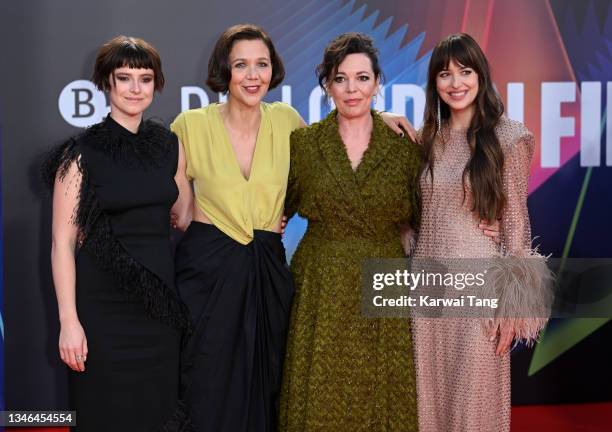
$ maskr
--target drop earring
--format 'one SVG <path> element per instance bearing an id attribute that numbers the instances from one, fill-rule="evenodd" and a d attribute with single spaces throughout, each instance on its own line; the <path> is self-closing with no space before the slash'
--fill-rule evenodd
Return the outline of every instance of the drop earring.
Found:
<path id="1" fill-rule="evenodd" d="M 440 98 L 438 94 L 437 99 L 437 116 L 436 120 L 437 128 L 437 133 L 440 134 L 441 134 L 441 109 Z"/>

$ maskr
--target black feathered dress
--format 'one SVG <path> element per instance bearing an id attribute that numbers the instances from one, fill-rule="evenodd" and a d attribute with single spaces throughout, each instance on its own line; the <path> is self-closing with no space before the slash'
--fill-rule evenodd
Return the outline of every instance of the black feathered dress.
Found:
<path id="1" fill-rule="evenodd" d="M 43 171 L 47 183 L 52 187 L 56 175 L 65 178 L 72 163 L 77 163 L 79 178 L 63 182 L 69 187 L 79 187 L 79 204 L 72 220 L 78 228 L 79 247 L 76 256 L 76 304 L 78 316 L 86 334 L 89 352 L 85 372 L 70 372 L 73 405 L 77 412 L 77 430 L 85 432 L 96 431 L 153 431 L 188 430 L 182 408 L 179 403 L 179 359 L 181 339 L 189 323 L 185 310 L 175 291 L 173 258 L 169 234 L 169 210 L 179 194 L 174 179 L 177 165 L 178 148 L 176 136 L 162 126 L 150 121 L 142 122 L 137 133 L 128 131 L 108 116 L 105 121 L 92 127 L 53 151 L 45 162 Z"/>

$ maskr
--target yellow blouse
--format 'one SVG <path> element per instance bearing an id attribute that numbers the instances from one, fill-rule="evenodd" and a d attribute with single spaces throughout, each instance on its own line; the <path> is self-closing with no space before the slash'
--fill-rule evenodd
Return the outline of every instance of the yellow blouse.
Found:
<path id="1" fill-rule="evenodd" d="M 261 112 L 261 122 L 256 141 L 249 180 L 243 176 L 220 113 L 218 104 L 211 104 L 205 107 L 186 111 L 180 114 L 171 125 L 171 129 L 178 137 L 184 146 L 186 157 L 186 174 L 194 185 L 196 204 L 215 226 L 242 245 L 252 242 L 254 229 L 273 231 L 283 213 L 289 167 L 289 134 L 301 125 L 301 117 L 290 105 L 278 102 L 269 104 L 261 102 L 260 106 Z"/>

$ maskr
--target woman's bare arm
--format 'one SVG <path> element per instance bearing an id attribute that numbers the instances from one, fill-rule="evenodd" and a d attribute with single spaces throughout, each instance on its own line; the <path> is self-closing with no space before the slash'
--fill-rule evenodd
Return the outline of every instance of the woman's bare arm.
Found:
<path id="1" fill-rule="evenodd" d="M 171 216 L 173 227 L 185 231 L 193 219 L 193 191 L 189 180 L 186 174 L 186 161 L 185 152 L 182 144 L 179 140 L 179 154 L 176 174 L 174 178 L 179 191 L 179 196 L 177 200 L 174 204 L 171 211 L 172 216 Z"/>
<path id="2" fill-rule="evenodd" d="M 80 323 L 76 307 L 76 276 L 75 253 L 78 231 L 73 219 L 79 200 L 79 193 L 82 179 L 77 160 L 72 164 L 64 176 L 56 176 L 53 195 L 52 243 L 51 254 L 52 272 L 58 305 L 59 317 L 61 326 L 59 342 L 59 349 L 62 360 L 75 371 L 85 371 L 84 362 L 87 355 L 87 343 L 84 331 Z"/>

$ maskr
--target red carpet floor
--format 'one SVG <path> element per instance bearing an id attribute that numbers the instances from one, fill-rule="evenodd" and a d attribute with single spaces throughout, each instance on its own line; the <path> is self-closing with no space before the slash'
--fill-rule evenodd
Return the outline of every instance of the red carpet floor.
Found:
<path id="1" fill-rule="evenodd" d="M 523 406 L 512 408 L 512 432 L 612 432 L 612 401 L 607 403 L 563 405 Z M 6 428 L 7 432 L 68 432 L 68 428 Z"/>
<path id="2" fill-rule="evenodd" d="M 549 405 L 512 407 L 512 432 L 612 432 L 612 402 L 605 403 L 562 405 Z"/>

